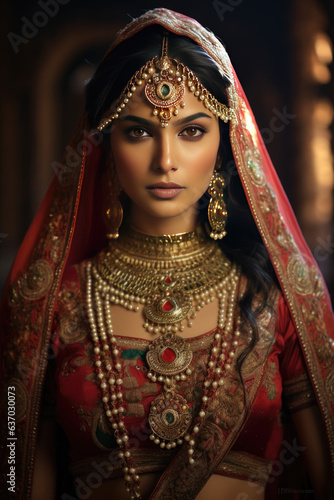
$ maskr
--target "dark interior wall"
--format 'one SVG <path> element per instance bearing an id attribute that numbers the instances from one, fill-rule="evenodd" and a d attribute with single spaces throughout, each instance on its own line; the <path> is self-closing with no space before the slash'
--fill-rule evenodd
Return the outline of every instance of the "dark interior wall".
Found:
<path id="1" fill-rule="evenodd" d="M 196 18 L 199 22 L 213 31 L 224 43 L 251 105 L 276 168 L 293 206 L 298 215 L 298 197 L 295 193 L 298 182 L 298 173 L 294 165 L 294 137 L 296 124 L 292 118 L 280 132 L 273 132 L 271 125 L 274 116 L 281 116 L 284 110 L 292 117 L 295 113 L 294 89 L 293 0 L 229 0 L 204 2 L 184 1 L 156 2 L 152 1 L 54 0 L 15 0 L 4 0 L 1 22 L 1 52 L 3 56 L 3 77 L 1 83 L 1 139 L 2 143 L 0 217 L 1 282 L 8 271 L 8 267 L 42 197 L 53 172 L 51 167 L 52 161 L 60 158 L 69 140 L 83 100 L 83 91 L 79 93 L 75 78 L 84 78 L 91 73 L 117 30 L 149 8 L 166 7 Z M 37 107 L 38 99 L 42 102 L 44 92 L 41 75 L 45 67 L 51 75 L 53 66 L 59 68 L 59 79 L 54 78 L 54 96 L 58 103 L 56 114 L 45 111 L 44 122 L 51 134 L 49 150 L 42 139 L 46 132 L 40 128 L 42 110 Z M 333 27 L 333 8 L 331 0 L 318 1 L 326 16 L 329 32 Z M 330 270 L 327 279 L 330 284 L 332 279 Z M 37 155 L 36 150 L 40 142 L 41 151 Z"/>

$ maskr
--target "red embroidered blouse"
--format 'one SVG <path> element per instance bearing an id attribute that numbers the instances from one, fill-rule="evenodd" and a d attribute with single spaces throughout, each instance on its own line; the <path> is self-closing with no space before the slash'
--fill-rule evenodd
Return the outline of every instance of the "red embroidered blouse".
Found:
<path id="1" fill-rule="evenodd" d="M 62 287 L 55 316 L 52 343 L 54 359 L 50 364 L 53 368 L 53 376 L 47 379 L 55 383 L 51 392 L 55 401 L 55 415 L 69 442 L 70 468 L 75 484 L 79 484 L 93 471 L 97 470 L 106 479 L 121 476 L 121 465 L 118 458 L 116 442 L 104 413 L 93 363 L 92 346 L 84 304 L 82 266 L 71 268 Z M 293 455 L 293 449 L 287 441 L 282 442 L 284 430 L 284 407 L 294 412 L 314 403 L 314 397 L 293 323 L 287 306 L 282 296 L 278 299 L 274 332 L 261 328 L 261 335 L 272 340 L 272 346 L 266 363 L 263 377 L 247 420 L 230 450 L 214 473 L 255 481 L 265 484 L 280 466 L 279 458 L 282 447 Z M 127 337 L 117 337 L 124 368 L 124 380 L 125 422 L 129 435 L 136 468 L 140 473 L 164 470 L 178 450 L 162 450 L 148 438 L 151 433 L 147 420 L 150 404 L 161 389 L 161 383 L 148 380 L 145 356 L 150 341 Z M 180 381 L 179 393 L 186 398 L 194 414 L 198 413 L 208 357 L 215 330 L 187 340 L 193 352 L 192 375 L 185 381 Z M 220 389 L 210 411 L 212 420 L 226 429 L 232 428 L 243 408 L 243 393 L 236 374 L 232 373 L 229 382 Z M 252 360 L 243 373 L 245 386 L 253 383 Z M 46 400 L 50 399 L 50 392 L 46 391 Z"/>

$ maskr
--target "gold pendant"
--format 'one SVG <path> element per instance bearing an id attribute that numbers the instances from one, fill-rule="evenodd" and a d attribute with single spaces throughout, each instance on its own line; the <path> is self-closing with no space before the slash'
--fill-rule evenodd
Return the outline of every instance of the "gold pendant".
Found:
<path id="1" fill-rule="evenodd" d="M 193 354 L 190 349 L 190 345 L 181 338 L 170 333 L 163 335 L 152 342 L 146 355 L 147 362 L 151 370 L 163 376 L 174 376 L 186 370 L 191 363 Z"/>
<path id="2" fill-rule="evenodd" d="M 186 400 L 182 396 L 175 394 L 170 390 L 158 396 L 152 402 L 149 415 L 149 424 L 155 435 L 162 439 L 171 441 L 182 437 L 187 431 L 191 423 L 191 412 Z"/>
<path id="3" fill-rule="evenodd" d="M 176 287 L 176 282 L 172 277 L 167 275 L 162 278 L 159 284 L 159 292 L 155 295 L 152 301 L 148 302 L 144 308 L 144 312 L 147 319 L 153 323 L 158 324 L 173 324 L 181 321 L 192 311 L 192 301 L 181 287 Z"/>

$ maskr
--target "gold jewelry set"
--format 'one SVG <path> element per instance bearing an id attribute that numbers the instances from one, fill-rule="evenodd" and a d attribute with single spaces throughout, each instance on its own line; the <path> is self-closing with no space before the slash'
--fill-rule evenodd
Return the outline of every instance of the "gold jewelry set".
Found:
<path id="1" fill-rule="evenodd" d="M 87 264 L 87 309 L 92 339 L 94 343 L 94 360 L 106 415 L 111 424 L 120 449 L 119 456 L 123 461 L 126 486 L 132 498 L 140 498 L 139 479 L 134 466 L 129 443 L 129 437 L 124 421 L 125 410 L 123 396 L 124 367 L 121 361 L 121 353 L 112 323 L 111 306 L 115 304 L 136 312 L 142 311 L 145 319 L 143 327 L 153 335 L 160 334 L 149 346 L 146 357 L 149 370 L 147 377 L 153 382 L 161 382 L 161 393 L 152 401 L 148 419 L 152 433 L 150 437 L 155 444 L 166 450 L 188 442 L 189 463 L 194 463 L 193 455 L 196 437 L 205 418 L 209 402 L 224 383 L 224 376 L 231 367 L 240 334 L 235 318 L 236 301 L 240 270 L 225 257 L 217 243 L 208 239 L 200 228 L 188 234 L 160 236 L 149 236 L 133 231 L 117 239 L 123 216 L 123 209 L 119 199 L 119 190 L 115 188 L 111 193 L 110 206 L 106 213 L 109 239 L 113 240 L 108 251 L 101 253 L 95 262 Z M 103 120 L 98 129 L 102 130 L 120 116 L 137 89 L 144 88 L 145 96 L 154 107 L 153 114 L 159 118 L 162 127 L 167 127 L 172 117 L 178 115 L 179 107 L 184 107 L 183 99 L 187 88 L 216 116 L 225 122 L 233 118 L 235 112 L 216 100 L 212 94 L 202 85 L 192 71 L 180 62 L 167 56 L 167 36 L 164 35 L 161 58 L 155 57 L 149 61 L 131 78 L 119 99 L 115 109 Z M 189 344 L 176 333 L 184 331 L 184 322 L 190 327 L 198 311 L 217 298 L 219 306 L 218 324 L 209 356 L 203 390 L 201 407 L 197 415 L 193 416 L 187 401 L 179 393 L 179 384 L 191 374 L 192 351 Z M 215 170 L 208 189 L 211 198 L 208 208 L 208 216 L 211 227 L 211 238 L 216 240 L 224 237 L 227 213 L 223 197 L 224 179 Z"/>
<path id="2" fill-rule="evenodd" d="M 112 242 L 108 250 L 101 253 L 95 262 L 87 264 L 87 309 L 92 339 L 94 343 L 94 360 L 106 415 L 111 424 L 119 447 L 119 457 L 123 460 L 126 485 L 133 498 L 140 498 L 139 487 L 139 477 L 134 466 L 129 443 L 129 435 L 124 422 L 125 411 L 123 390 L 124 372 L 118 340 L 114 333 L 112 322 L 111 305 L 116 304 L 136 312 L 142 311 L 144 316 L 144 327 L 156 337 L 149 345 L 146 356 L 149 369 L 147 376 L 150 381 L 161 383 L 161 392 L 151 403 L 148 419 L 152 432 L 150 439 L 162 448 L 170 449 L 187 442 L 190 464 L 194 463 L 193 455 L 196 439 L 206 415 L 209 402 L 224 383 L 224 378 L 233 361 L 240 334 L 236 315 L 237 290 L 241 271 L 225 257 L 217 243 L 211 240 L 199 228 L 192 232 L 179 235 L 149 236 L 133 231 Z M 197 415 L 193 415 L 186 399 L 179 394 L 179 384 L 192 374 L 190 344 L 176 334 L 184 329 L 183 321 L 190 327 L 197 311 L 218 298 L 218 322 L 208 359 L 200 409 Z"/>

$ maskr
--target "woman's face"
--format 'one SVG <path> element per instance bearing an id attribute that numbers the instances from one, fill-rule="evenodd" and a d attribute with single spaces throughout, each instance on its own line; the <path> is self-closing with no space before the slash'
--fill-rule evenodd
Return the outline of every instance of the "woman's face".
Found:
<path id="1" fill-rule="evenodd" d="M 152 114 L 153 108 L 142 93 L 131 107 L 125 108 L 120 118 L 114 121 L 111 137 L 111 148 L 114 163 L 122 188 L 131 200 L 130 215 L 130 224 L 138 230 L 154 235 L 184 232 L 193 230 L 196 225 L 198 210 L 196 206 L 197 202 L 206 191 L 215 166 L 220 139 L 218 119 L 197 100 L 190 91 L 186 89 L 185 107 L 180 109 L 177 116 L 173 116 L 167 128 L 161 127 L 160 119 Z"/>

